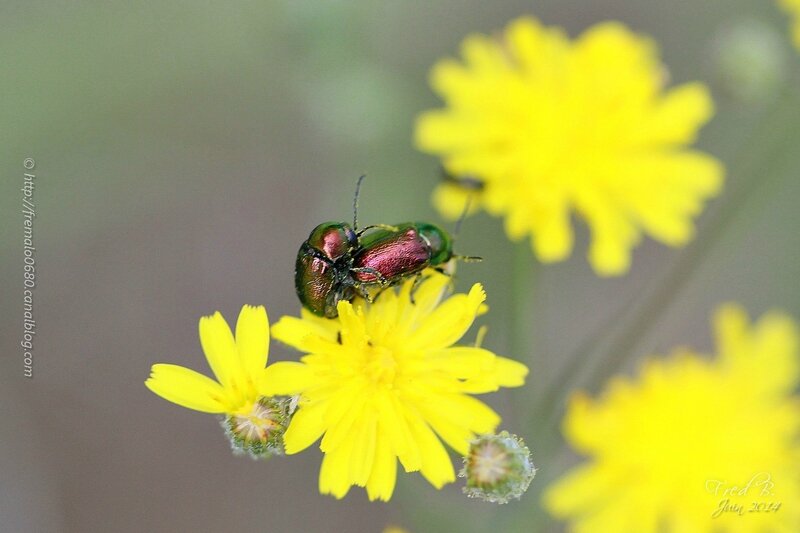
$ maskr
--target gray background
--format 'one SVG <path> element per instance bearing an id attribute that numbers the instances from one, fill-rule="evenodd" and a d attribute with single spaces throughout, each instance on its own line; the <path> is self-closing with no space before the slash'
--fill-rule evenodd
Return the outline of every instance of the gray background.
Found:
<path id="1" fill-rule="evenodd" d="M 392 522 L 414 531 L 559 531 L 539 506 L 539 489 L 575 461 L 550 420 L 560 417 L 564 394 L 576 385 L 594 391 L 612 371 L 633 369 L 638 357 L 686 344 L 711 351 L 708 317 L 719 302 L 737 299 L 756 315 L 775 306 L 800 316 L 797 201 L 800 197 L 797 96 L 769 97 L 760 102 L 737 100 L 718 72 L 713 50 L 721 31 L 740 20 L 758 20 L 777 35 L 787 87 L 796 77 L 799 58 L 788 42 L 788 19 L 769 1 L 556 0 L 535 2 L 423 1 L 391 2 L 64 2 L 52 0 L 0 5 L 1 214 L 0 530 L 14 532 L 127 532 L 158 531 L 377 532 Z M 152 363 L 164 360 L 207 372 L 197 336 L 197 318 L 218 309 L 232 322 L 243 303 L 266 304 L 272 320 L 299 310 L 291 279 L 296 249 L 314 225 L 328 219 L 349 219 L 355 177 L 367 172 L 360 217 L 364 223 L 438 218 L 428 203 L 438 164 L 411 146 L 414 116 L 440 104 L 427 85 L 427 71 L 438 58 L 456 53 L 460 40 L 471 31 L 493 32 L 520 14 L 533 14 L 576 35 L 593 23 L 614 18 L 657 39 L 674 82 L 707 80 L 716 96 L 717 116 L 702 132 L 698 146 L 722 159 L 729 169 L 726 190 L 701 216 L 698 241 L 680 252 L 646 239 L 636 250 L 631 272 L 623 278 L 599 280 L 585 263 L 586 232 L 580 222 L 575 252 L 567 263 L 537 267 L 529 250 L 506 241 L 500 221 L 481 215 L 466 221 L 457 250 L 487 259 L 460 268 L 459 289 L 482 280 L 490 298 L 488 347 L 526 362 L 532 370 L 527 387 L 492 395 L 489 400 L 504 416 L 503 426 L 526 437 L 541 471 L 523 500 L 501 507 L 465 499 L 456 483 L 436 492 L 418 474 L 400 475 L 394 499 L 388 504 L 370 503 L 360 488 L 341 501 L 318 495 L 319 450 L 263 464 L 232 456 L 214 417 L 169 405 L 142 386 Z M 34 380 L 22 378 L 22 247 L 21 186 L 24 157 L 36 159 L 36 259 Z M 514 277 L 528 279 L 526 297 L 512 299 Z M 272 344 L 272 361 L 297 357 L 289 348 Z M 579 361 L 574 379 L 557 379 L 571 361 Z M 511 342 L 514 328 L 530 331 L 528 338 Z"/>

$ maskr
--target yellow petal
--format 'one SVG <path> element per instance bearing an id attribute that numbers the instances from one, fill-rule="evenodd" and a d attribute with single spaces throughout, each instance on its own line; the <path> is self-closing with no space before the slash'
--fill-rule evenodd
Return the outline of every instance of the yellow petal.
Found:
<path id="1" fill-rule="evenodd" d="M 485 349 L 473 347 L 458 346 L 449 348 L 430 354 L 426 361 L 432 371 L 442 371 L 455 378 L 462 379 L 478 378 L 493 370 L 496 356 L 491 352 Z"/>
<path id="2" fill-rule="evenodd" d="M 323 416 L 325 407 L 322 403 L 307 405 L 301 405 L 292 417 L 290 424 L 284 435 L 284 445 L 286 453 L 290 455 L 300 452 L 308 447 L 321 437 L 326 428 Z"/>
<path id="3" fill-rule="evenodd" d="M 716 341 L 721 357 L 730 361 L 736 360 L 741 352 L 741 348 L 747 348 L 748 317 L 745 311 L 741 306 L 734 304 L 725 304 L 717 310 L 713 319 Z"/>
<path id="4" fill-rule="evenodd" d="M 220 384 L 201 374 L 189 369 L 177 365 L 167 364 L 156 364 L 152 366 L 150 377 L 145 381 L 145 385 L 154 393 L 169 401 L 190 409 L 211 413 L 222 413 L 226 411 L 225 392 Z"/>
<path id="5" fill-rule="evenodd" d="M 397 461 L 389 443 L 389 439 L 383 429 L 384 424 L 381 420 L 378 425 L 374 462 L 370 476 L 366 486 L 368 496 L 371 502 L 377 499 L 384 501 L 389 501 L 393 493 L 396 481 L 397 469 Z"/>
<path id="6" fill-rule="evenodd" d="M 269 342 L 269 325 L 266 311 L 263 306 L 255 307 L 247 305 L 242 307 L 237 321 L 235 339 L 244 370 L 251 376 L 260 373 L 267 363 Z"/>
<path id="7" fill-rule="evenodd" d="M 584 197 L 579 207 L 587 219 L 592 232 L 592 239 L 589 251 L 589 261 L 599 275 L 604 276 L 620 275 L 625 273 L 630 265 L 630 250 L 639 238 L 639 232 L 625 216 L 606 199 Z"/>
<path id="8" fill-rule="evenodd" d="M 392 391 L 380 390 L 376 396 L 375 400 L 385 437 L 389 443 L 392 450 L 398 457 L 406 472 L 418 471 L 421 467 L 421 454 L 416 441 L 414 439 L 407 422 L 407 415 L 403 406 Z"/>
<path id="9" fill-rule="evenodd" d="M 601 502 L 609 496 L 596 490 L 598 486 L 614 486 L 606 485 L 608 473 L 600 470 L 596 465 L 583 465 L 573 469 L 565 475 L 554 484 L 547 488 L 543 495 L 543 504 L 554 516 L 566 517 L 587 506 Z"/>
<path id="10" fill-rule="evenodd" d="M 330 494 L 339 499 L 343 498 L 347 493 L 353 484 L 350 474 L 350 461 L 352 457 L 352 451 L 355 444 L 355 439 L 351 436 L 338 449 L 325 453 L 320 470 L 319 489 L 322 494 Z"/>
<path id="11" fill-rule="evenodd" d="M 237 384 L 242 384 L 244 375 L 236 344 L 228 324 L 220 313 L 216 312 L 213 316 L 201 317 L 199 324 L 199 334 L 202 347 L 210 367 L 221 384 L 227 389 L 234 390 Z"/>
<path id="12" fill-rule="evenodd" d="M 437 490 L 445 484 L 455 480 L 455 474 L 451 460 L 442 444 L 427 424 L 416 415 L 410 415 L 407 419 L 414 438 L 418 444 L 421 455 L 421 473 Z"/>
<path id="13" fill-rule="evenodd" d="M 374 409 L 366 409 L 364 413 L 358 419 L 352 431 L 355 441 L 351 458 L 350 467 L 350 476 L 354 484 L 365 488 L 371 475 L 375 458 L 377 442 L 377 417 Z"/>
<path id="14" fill-rule="evenodd" d="M 325 414 L 325 421 L 329 428 L 320 445 L 320 449 L 325 452 L 331 451 L 341 446 L 343 442 L 351 438 L 353 434 L 363 422 L 361 419 L 366 407 L 361 393 L 350 394 L 340 391 L 331 399 L 330 404 Z"/>
<path id="15" fill-rule="evenodd" d="M 484 35 L 478 34 L 467 35 L 462 44 L 462 54 L 465 60 L 473 69 L 493 71 L 502 70 L 504 64 L 506 60 L 505 53 L 494 39 Z"/>
<path id="16" fill-rule="evenodd" d="M 528 373 L 528 368 L 523 364 L 519 362 L 499 356 L 495 356 L 491 365 L 480 373 L 467 379 L 460 385 L 459 389 L 463 392 L 474 394 L 478 394 L 496 391 L 501 387 L 516 387 L 524 385 L 525 378 Z"/>
<path id="17" fill-rule="evenodd" d="M 453 281 L 450 277 L 432 270 L 426 270 L 423 274 L 424 277 L 417 287 L 413 295 L 413 313 L 412 322 L 422 320 L 429 315 L 432 311 L 441 301 L 449 285 Z M 407 283 L 413 284 L 413 280 Z"/>
<path id="18" fill-rule="evenodd" d="M 461 338 L 472 324 L 480 306 L 486 297 L 481 284 L 474 284 L 468 295 L 458 294 L 450 297 L 430 314 L 408 340 L 409 349 L 439 350 L 450 346 Z"/>
<path id="19" fill-rule="evenodd" d="M 308 346 L 308 342 L 312 339 L 317 339 L 321 337 L 335 342 L 336 338 L 336 333 L 331 331 L 317 322 L 310 320 L 306 317 L 302 318 L 287 316 L 283 316 L 271 328 L 271 332 L 274 338 L 301 351 L 311 351 Z"/>
<path id="20" fill-rule="evenodd" d="M 480 208 L 481 203 L 479 193 L 451 183 L 444 183 L 437 186 L 432 193 L 432 204 L 446 221 L 457 221 L 463 214 L 468 202 L 469 202 L 469 210 L 468 215 L 476 213 Z"/>
<path id="21" fill-rule="evenodd" d="M 800 342 L 800 333 L 796 324 L 790 317 L 779 312 L 771 311 L 762 316 L 757 323 L 756 339 L 757 352 L 753 358 L 762 368 L 761 373 L 772 378 L 771 390 L 783 390 L 789 394 L 796 386 L 800 377 L 800 359 L 797 355 Z M 763 367 L 769 367 L 770 371 L 764 372 Z"/>
<path id="22" fill-rule="evenodd" d="M 471 136 L 458 136 L 459 131 L 457 127 L 453 127 L 451 117 L 446 113 L 439 111 L 428 111 L 419 116 L 416 122 L 415 137 L 415 145 L 424 151 L 445 151 L 451 149 L 462 141 Z"/>
<path id="23" fill-rule="evenodd" d="M 706 86 L 700 83 L 689 83 L 672 89 L 667 93 L 656 107 L 649 121 L 642 124 L 642 128 L 638 133 L 647 143 L 668 143 L 673 144 L 694 142 L 698 128 L 708 121 L 713 113 L 713 102 Z"/>
<path id="24" fill-rule="evenodd" d="M 365 323 L 362 315 L 355 310 L 352 304 L 349 301 L 343 300 L 338 303 L 337 308 L 341 325 L 341 332 L 342 344 L 350 345 L 363 346 L 367 344 L 368 338 L 366 334 Z"/>
<path id="25" fill-rule="evenodd" d="M 561 28 L 555 27 L 544 28 L 539 21 L 531 17 L 521 17 L 509 23 L 506 35 L 509 46 L 514 53 L 514 57 L 524 69 L 526 74 L 532 77 L 545 77 L 561 57 L 568 52 L 570 44 L 567 36 Z"/>
<path id="26" fill-rule="evenodd" d="M 495 367 L 493 371 L 493 377 L 500 387 L 518 387 L 524 385 L 525 379 L 529 371 L 528 367 L 522 363 L 505 357 L 496 356 L 495 361 Z"/>
<path id="27" fill-rule="evenodd" d="M 548 201 L 538 204 L 534 213 L 529 219 L 533 225 L 532 240 L 533 247 L 540 260 L 546 263 L 560 261 L 566 258 L 572 250 L 574 238 L 570 217 L 569 205 L 564 194 L 553 194 L 548 195 Z"/>
<path id="28" fill-rule="evenodd" d="M 727 371 L 734 371 L 747 378 L 751 386 L 751 392 L 760 391 L 791 391 L 796 385 L 800 371 L 800 361 L 796 356 L 799 341 L 797 327 L 788 316 L 775 312 L 768 313 L 761 317 L 757 323 L 751 325 L 744 309 L 735 304 L 725 304 L 716 311 L 714 319 L 716 341 L 719 348 L 721 366 Z"/>
<path id="29" fill-rule="evenodd" d="M 335 340 L 340 327 L 337 320 L 318 316 L 303 307 L 300 311 L 300 316 L 308 325 L 310 327 L 314 329 L 315 333 L 321 337 Z"/>
<path id="30" fill-rule="evenodd" d="M 499 415 L 493 410 L 482 402 L 472 397 L 460 394 L 439 394 L 429 393 L 425 402 L 417 402 L 417 406 L 424 418 L 442 439 L 455 450 L 462 455 L 466 455 L 469 447 L 469 442 L 475 434 L 489 433 L 493 432 L 501 420 Z"/>
<path id="31" fill-rule="evenodd" d="M 426 421 L 439 437 L 458 453 L 463 456 L 467 454 L 469 447 L 469 442 L 475 438 L 475 433 L 466 427 L 454 424 L 451 421 L 435 412 L 427 410 L 423 413 Z"/>
<path id="32" fill-rule="evenodd" d="M 665 151 L 632 157 L 627 169 L 620 169 L 618 176 L 622 184 L 617 194 L 617 200 L 622 204 L 632 220 L 639 223 L 645 231 L 653 237 L 671 246 L 683 245 L 693 237 L 694 229 L 692 219 L 701 209 L 703 199 L 718 192 L 723 182 L 724 170 L 719 161 L 704 154 L 691 151 L 675 153 Z M 643 180 L 642 175 L 648 176 L 649 180 Z"/>
<path id="33" fill-rule="evenodd" d="M 285 395 L 293 395 L 301 393 L 314 383 L 313 372 L 308 366 L 302 363 L 294 362 L 276 362 L 262 370 L 259 385 L 259 393 L 264 396 Z"/>

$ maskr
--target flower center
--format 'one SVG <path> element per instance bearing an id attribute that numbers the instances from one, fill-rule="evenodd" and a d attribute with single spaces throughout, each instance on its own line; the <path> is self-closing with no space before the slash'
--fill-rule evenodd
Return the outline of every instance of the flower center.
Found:
<path id="1" fill-rule="evenodd" d="M 482 484 L 487 484 L 491 485 L 496 483 L 508 473 L 508 454 L 501 448 L 492 443 L 486 443 L 481 447 L 476 449 L 474 454 L 471 458 L 473 472 L 477 481 Z"/>
<path id="2" fill-rule="evenodd" d="M 294 409 L 291 398 L 262 397 L 253 403 L 251 410 L 228 414 L 222 421 L 222 425 L 231 444 L 234 454 L 247 454 L 254 458 L 268 458 L 273 455 L 280 455 L 284 454 L 283 443 L 283 434 L 290 421 Z"/>
<path id="3" fill-rule="evenodd" d="M 529 450 L 517 436 L 503 431 L 498 434 L 480 436 L 471 442 L 469 452 L 465 460 L 465 465 L 458 476 L 466 478 L 467 483 L 463 490 L 469 497 L 474 497 L 497 503 L 506 503 L 512 499 L 518 499 L 527 489 L 537 470 L 532 462 Z"/>
<path id="4" fill-rule="evenodd" d="M 367 362 L 365 368 L 365 372 L 369 379 L 378 385 L 383 385 L 392 388 L 398 369 L 398 365 L 393 353 L 390 349 L 380 346 L 374 346 L 370 345 L 367 352 Z"/>
<path id="5" fill-rule="evenodd" d="M 253 406 L 252 411 L 248 414 L 233 416 L 231 422 L 231 428 L 234 433 L 246 442 L 266 442 L 270 432 L 276 425 L 277 412 L 269 406 L 261 402 L 256 402 Z"/>

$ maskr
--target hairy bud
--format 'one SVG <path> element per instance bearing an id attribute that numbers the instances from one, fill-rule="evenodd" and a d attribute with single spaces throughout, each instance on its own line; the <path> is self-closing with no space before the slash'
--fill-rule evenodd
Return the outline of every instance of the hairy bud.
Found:
<path id="1" fill-rule="evenodd" d="M 241 455 L 247 454 L 254 459 L 266 459 L 274 455 L 280 455 L 284 454 L 283 437 L 297 403 L 292 398 L 272 398 L 262 397 L 253 406 L 252 410 L 247 414 L 226 415 L 222 421 L 222 425 L 231 444 L 234 454 Z"/>
<path id="2" fill-rule="evenodd" d="M 464 466 L 458 476 L 466 478 L 466 485 L 462 490 L 468 497 L 479 498 L 489 502 L 502 504 L 514 499 L 519 499 L 527 489 L 536 473 L 529 450 L 525 445 L 522 439 L 505 431 L 495 435 L 481 435 L 471 442 L 468 455 L 464 459 Z"/>

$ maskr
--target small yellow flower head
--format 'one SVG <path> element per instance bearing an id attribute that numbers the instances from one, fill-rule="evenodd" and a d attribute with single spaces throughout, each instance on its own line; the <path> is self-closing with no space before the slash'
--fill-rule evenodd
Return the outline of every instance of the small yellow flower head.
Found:
<path id="1" fill-rule="evenodd" d="M 320 448 L 324 453 L 319 482 L 320 491 L 342 499 L 353 485 L 365 487 L 370 500 L 389 500 L 395 487 L 398 458 L 406 472 L 419 471 L 436 489 L 455 479 L 455 471 L 441 440 L 464 456 L 474 435 L 493 431 L 501 419 L 489 406 L 469 396 L 522 385 L 528 370 L 524 365 L 475 346 L 452 346 L 464 335 L 483 306 L 485 293 L 478 283 L 466 294 L 456 294 L 440 302 L 450 278 L 434 272 L 419 284 L 411 299 L 413 280 L 404 283 L 398 291 L 393 288 L 382 291 L 371 305 L 361 300 L 339 302 L 337 319 L 322 319 L 303 310 L 300 318 L 284 316 L 272 329 L 274 337 L 308 354 L 299 363 L 279 362 L 267 369 L 268 394 L 301 395 L 299 406 L 283 438 L 287 455 L 301 451 L 322 437 Z"/>
<path id="2" fill-rule="evenodd" d="M 800 419 L 800 402 L 796 392 L 800 376 L 797 327 L 788 317 L 772 312 L 751 326 L 743 309 L 729 304 L 718 311 L 715 321 L 719 355 L 713 359 L 682 350 L 669 359 L 649 359 L 637 380 L 619 377 L 611 381 L 602 397 L 594 401 L 581 393 L 573 397 L 564 421 L 564 431 L 569 444 L 591 459 L 558 479 L 544 494 L 544 505 L 555 516 L 569 521 L 573 532 L 613 531 L 619 533 L 679 533 L 687 531 L 733 531 L 737 532 L 796 531 L 800 519 Z"/>
<path id="3" fill-rule="evenodd" d="M 792 34 L 794 43 L 797 48 L 800 48 L 800 0 L 779 0 L 779 4 L 788 12 L 793 16 L 793 21 Z"/>
<path id="4" fill-rule="evenodd" d="M 482 499 L 489 502 L 502 504 L 507 503 L 512 499 L 519 499 L 529 486 L 536 472 L 529 450 L 521 438 L 502 430 L 498 435 L 483 435 L 471 441 L 468 455 L 464 459 L 464 466 L 458 476 L 466 478 L 466 486 L 463 490 L 469 497 Z"/>
<path id="5" fill-rule="evenodd" d="M 265 368 L 268 359 L 269 325 L 265 307 L 243 306 L 237 322 L 235 339 L 228 324 L 218 311 L 212 316 L 201 318 L 199 325 L 200 340 L 209 365 L 218 382 L 192 370 L 172 364 L 154 364 L 145 385 L 156 394 L 167 400 L 187 408 L 203 412 L 225 415 L 222 423 L 235 451 L 248 453 L 252 456 L 265 457 L 282 450 L 281 436 L 291 414 L 291 401 L 264 398 Z"/>
<path id="6" fill-rule="evenodd" d="M 261 458 L 265 459 L 275 455 L 283 455 L 283 435 L 291 417 L 291 399 L 285 398 L 270 398 L 262 397 L 254 404 L 251 412 L 246 414 L 228 414 L 222 421 L 222 425 L 230 441 L 234 453 L 238 455 L 246 454 L 255 459 Z"/>
<path id="7" fill-rule="evenodd" d="M 666 75 L 653 42 L 614 22 L 598 24 L 572 42 L 561 29 L 544 27 L 534 18 L 522 18 L 510 23 L 501 41 L 485 35 L 470 35 L 462 44 L 463 62 L 447 58 L 432 68 L 431 86 L 446 101 L 446 108 L 422 113 L 416 125 L 416 144 L 421 150 L 441 157 L 446 170 L 457 179 L 446 181 L 434 191 L 433 201 L 444 217 L 455 218 L 463 211 L 467 196 L 492 215 L 504 217 L 507 235 L 514 241 L 529 236 L 535 253 L 542 262 L 562 261 L 570 255 L 573 245 L 572 212 L 584 219 L 593 233 L 588 259 L 599 275 L 618 275 L 628 271 L 631 251 L 644 233 L 671 246 L 681 246 L 693 238 L 693 219 L 701 210 L 705 199 L 718 193 L 724 173 L 718 160 L 688 147 L 714 111 L 708 89 L 699 82 L 664 90 Z M 483 188 L 474 187 L 475 177 L 483 181 Z M 458 177 L 469 179 L 460 187 Z"/>

